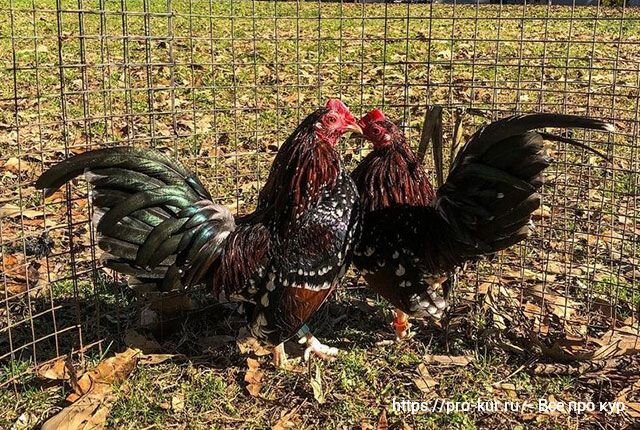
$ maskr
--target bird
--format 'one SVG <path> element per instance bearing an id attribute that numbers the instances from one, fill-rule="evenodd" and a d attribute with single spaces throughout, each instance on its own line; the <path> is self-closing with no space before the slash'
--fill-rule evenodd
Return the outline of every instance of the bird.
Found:
<path id="1" fill-rule="evenodd" d="M 613 125 L 597 119 L 550 113 L 535 113 L 510 116 L 481 127 L 472 135 L 456 155 L 446 181 L 435 191 L 423 166 L 411 148 L 401 130 L 378 109 L 373 109 L 359 120 L 365 139 L 372 143 L 373 148 L 356 167 L 351 175 L 357 186 L 362 214 L 361 233 L 354 247 L 353 264 L 371 288 L 395 306 L 393 325 L 398 340 L 410 336 L 409 316 L 441 319 L 447 307 L 448 280 L 464 263 L 505 249 L 525 239 L 532 229 L 532 214 L 540 205 L 540 189 L 543 183 L 543 172 L 553 161 L 545 151 L 543 140 L 562 141 L 591 151 L 606 159 L 605 155 L 581 143 L 568 138 L 533 130 L 548 128 L 580 128 L 613 132 Z"/>
<path id="2" fill-rule="evenodd" d="M 306 322 L 326 300 L 344 276 L 350 261 L 351 249 L 357 229 L 357 192 L 353 181 L 344 169 L 336 145 L 343 134 L 350 132 L 361 133 L 357 120 L 340 99 L 330 99 L 327 103 L 307 116 L 279 148 L 265 183 L 259 193 L 256 209 L 247 215 L 234 217 L 229 209 L 216 203 L 197 176 L 178 161 L 151 149 L 135 147 L 118 147 L 93 150 L 69 158 L 49 168 L 36 181 L 36 188 L 44 190 L 45 199 L 68 181 L 84 173 L 90 186 L 90 196 L 95 213 L 92 222 L 98 235 L 97 245 L 103 251 L 102 260 L 106 267 L 128 276 L 128 285 L 139 291 L 178 292 L 197 284 L 206 284 L 217 300 L 240 302 L 245 310 L 249 334 L 273 349 L 274 364 L 282 366 L 286 359 L 283 343 L 297 334 L 306 345 L 305 358 L 311 354 L 330 359 L 338 353 L 337 349 L 323 344 L 309 332 Z"/>

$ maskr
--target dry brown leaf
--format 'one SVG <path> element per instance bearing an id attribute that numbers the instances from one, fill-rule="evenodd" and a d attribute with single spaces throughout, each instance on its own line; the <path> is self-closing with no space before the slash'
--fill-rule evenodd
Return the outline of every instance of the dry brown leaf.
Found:
<path id="1" fill-rule="evenodd" d="M 5 171 L 9 171 L 15 173 L 21 172 L 20 171 L 20 160 L 16 157 L 10 157 L 2 166 Z"/>
<path id="2" fill-rule="evenodd" d="M 518 397 L 515 385 L 511 383 L 496 383 L 492 385 L 493 389 L 499 391 L 504 392 L 510 398 L 514 398 L 514 399 Z"/>
<path id="3" fill-rule="evenodd" d="M 542 342 L 534 337 L 532 337 L 532 341 L 542 349 L 543 353 L 558 360 L 598 361 L 628 355 L 632 355 L 640 352 L 640 334 L 637 327 L 631 326 L 621 326 L 609 331 L 598 339 L 590 337 L 588 339 L 591 346 L 598 346 L 597 350 L 585 348 L 585 339 L 579 337 L 575 339 L 567 338 L 557 341 L 550 347 L 545 346 Z"/>
<path id="4" fill-rule="evenodd" d="M 625 407 L 625 411 L 628 416 L 632 418 L 640 418 L 640 402 L 628 401 L 627 398 L 629 394 L 634 392 L 640 389 L 640 383 L 636 382 L 633 386 L 625 388 L 621 390 L 615 400 L 617 402 L 622 402 Z"/>
<path id="5" fill-rule="evenodd" d="M 271 350 L 262 346 L 262 344 L 255 338 L 249 335 L 247 329 L 243 327 L 240 331 L 236 340 L 237 345 L 241 354 L 246 354 L 251 352 L 257 356 L 262 356 L 266 355 L 271 354 Z"/>
<path id="6" fill-rule="evenodd" d="M 557 261 L 553 260 L 549 260 L 543 263 L 544 271 L 548 273 L 564 275 L 568 274 L 576 276 L 580 276 L 584 274 L 583 270 L 579 267 L 576 267 L 571 264 L 563 264 Z M 547 274 L 547 280 L 549 279 Z"/>
<path id="7" fill-rule="evenodd" d="M 373 425 L 366 419 L 363 419 L 360 424 L 360 430 L 371 430 L 373 429 Z"/>
<path id="8" fill-rule="evenodd" d="M 376 430 L 388 430 L 389 428 L 389 424 L 388 422 L 386 409 L 382 409 L 382 411 L 378 419 Z"/>
<path id="9" fill-rule="evenodd" d="M 91 392 L 97 393 L 114 383 L 122 382 L 132 372 L 136 365 L 140 351 L 136 349 L 128 348 L 125 352 L 116 354 L 116 355 L 100 362 L 97 367 L 83 374 L 77 381 L 74 387 L 74 391 L 79 395 L 87 394 Z"/>
<path id="10" fill-rule="evenodd" d="M 271 430 L 281 430 L 294 429 L 299 427 L 295 419 L 296 418 L 296 414 L 299 408 L 299 406 L 292 409 L 291 411 L 287 412 L 282 411 L 279 419 L 275 422 L 271 428 Z"/>
<path id="11" fill-rule="evenodd" d="M 526 288 L 525 292 L 538 300 L 540 304 L 544 303 L 548 306 L 552 313 L 562 319 L 569 320 L 577 312 L 580 303 L 573 300 L 553 290 L 549 287 L 542 284 L 536 284 L 530 288 Z"/>
<path id="12" fill-rule="evenodd" d="M 39 367 L 36 372 L 37 376 L 43 379 L 58 380 L 66 380 L 70 378 L 69 365 L 67 357 L 61 357 L 52 362 L 46 363 Z"/>
<path id="13" fill-rule="evenodd" d="M 414 380 L 414 382 L 421 392 L 426 393 L 432 392 L 434 388 L 438 385 L 438 381 L 433 378 L 430 374 L 425 364 L 421 363 L 417 366 L 418 376 Z"/>
<path id="14" fill-rule="evenodd" d="M 18 294 L 27 290 L 27 286 L 26 282 L 27 278 L 27 272 L 23 254 L 14 254 L 2 253 L 2 261 L 0 261 L 0 268 L 4 269 L 7 280 L 6 287 L 7 292 L 11 294 Z M 0 283 L 0 291 L 5 290 L 5 282 Z"/>
<path id="15" fill-rule="evenodd" d="M 262 381 L 264 373 L 260 368 L 260 362 L 252 358 L 247 358 L 247 363 L 248 369 L 245 375 L 244 380 L 247 385 L 246 387 L 248 392 L 254 397 L 258 397 L 262 386 Z"/>
<path id="16" fill-rule="evenodd" d="M 82 397 L 74 403 L 66 407 L 56 415 L 48 420 L 42 425 L 41 430 L 99 430 L 105 427 L 107 417 L 115 399 L 111 393 L 96 393 L 86 395 Z"/>
<path id="17" fill-rule="evenodd" d="M 0 209 L 0 219 L 5 218 L 13 218 L 18 217 L 21 215 L 27 218 L 34 218 L 43 216 L 43 211 L 32 210 L 28 209 L 23 209 L 18 206 L 14 204 L 4 204 Z"/>
<path id="18" fill-rule="evenodd" d="M 425 363 L 435 363 L 448 366 L 465 366 L 469 364 L 474 361 L 474 357 L 469 355 L 461 356 L 437 355 L 424 355 L 423 359 Z"/>
<path id="19" fill-rule="evenodd" d="M 14 294 L 18 294 L 26 291 L 28 286 L 32 289 L 37 286 L 40 280 L 41 274 L 46 274 L 46 267 L 37 260 L 25 261 L 25 257 L 23 253 L 11 254 L 5 253 L 1 255 L 0 268 L 4 269 L 6 277 L 6 289 L 8 293 Z M 0 291 L 5 290 L 5 284 L 3 281 L 0 285 Z"/>
<path id="20" fill-rule="evenodd" d="M 485 281 L 481 283 L 478 287 L 477 294 L 484 295 L 485 295 L 494 287 L 500 284 L 501 283 L 499 278 L 495 275 L 491 275 L 487 277 Z"/>
<path id="21" fill-rule="evenodd" d="M 125 352 L 117 354 L 101 362 L 98 366 L 84 374 L 77 380 L 71 374 L 71 384 L 75 391 L 66 399 L 75 402 L 45 422 L 41 428 L 43 430 L 99 430 L 104 428 L 108 414 L 115 399 L 112 393 L 112 384 L 123 381 L 135 368 L 139 351 L 129 348 Z"/>
<path id="22" fill-rule="evenodd" d="M 124 339 L 126 345 L 130 347 L 139 349 L 146 354 L 151 354 L 156 353 L 162 351 L 162 347 L 160 343 L 141 334 L 137 331 L 133 329 L 130 329 L 126 331 Z"/>
<path id="23" fill-rule="evenodd" d="M 525 314 L 532 315 L 542 315 L 543 313 L 542 309 L 536 304 L 528 302 L 524 304 L 523 310 Z"/>
<path id="24" fill-rule="evenodd" d="M 179 354 L 144 354 L 139 356 L 138 361 L 138 365 L 155 365 L 160 364 L 178 357 L 184 357 Z"/>
<path id="25" fill-rule="evenodd" d="M 606 343 L 591 354 L 581 359 L 600 360 L 618 356 L 628 355 L 632 355 L 640 352 L 640 335 L 637 331 L 633 332 L 634 329 L 628 326 L 624 326 L 613 331 L 608 332 L 603 335 L 600 340 Z M 625 331 L 626 329 L 630 331 Z"/>
<path id="26" fill-rule="evenodd" d="M 625 411 L 630 417 L 635 418 L 640 418 L 640 402 L 628 402 L 624 402 L 625 407 Z"/>
<path id="27" fill-rule="evenodd" d="M 528 280 L 544 281 L 550 283 L 556 281 L 556 275 L 552 273 L 545 272 L 541 270 L 534 270 L 526 268 L 518 269 L 520 268 L 513 268 L 509 267 L 502 270 L 502 276 L 507 279 L 510 279 L 521 280 L 519 279 Z"/>

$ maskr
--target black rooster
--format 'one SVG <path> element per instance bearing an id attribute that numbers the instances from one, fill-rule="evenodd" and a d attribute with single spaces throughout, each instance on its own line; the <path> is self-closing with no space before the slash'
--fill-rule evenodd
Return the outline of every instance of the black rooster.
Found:
<path id="1" fill-rule="evenodd" d="M 35 185 L 49 196 L 67 181 L 83 173 L 92 186 L 91 197 L 97 216 L 94 222 L 98 235 L 98 245 L 106 253 L 103 259 L 106 266 L 129 276 L 130 286 L 147 291 L 170 291 L 186 288 L 198 283 L 209 283 L 217 298 L 244 302 L 248 310 L 249 330 L 256 337 L 275 346 L 274 361 L 281 364 L 284 359 L 281 343 L 296 334 L 329 296 L 344 274 L 353 240 L 357 195 L 354 183 L 343 169 L 336 145 L 341 135 L 349 131 L 362 132 L 353 116 L 341 101 L 334 99 L 305 118 L 278 151 L 266 182 L 259 195 L 257 207 L 253 213 L 235 219 L 228 209 L 215 203 L 198 178 L 179 163 L 153 150 L 128 147 L 102 149 L 84 153 L 57 164 L 42 174 Z M 337 350 L 322 344 L 309 333 L 301 333 L 306 336 L 307 355 L 312 352 L 324 357 L 337 354 Z"/>
<path id="2" fill-rule="evenodd" d="M 536 114 L 512 116 L 480 128 L 461 149 L 455 159 L 446 182 L 435 193 L 422 166 L 410 148 L 401 131 L 378 110 L 374 110 L 360 120 L 365 138 L 373 142 L 373 151 L 364 158 L 352 174 L 360 195 L 360 202 L 364 213 L 361 238 L 354 248 L 354 264 L 361 272 L 370 287 L 391 302 L 397 308 L 394 323 L 398 339 L 408 335 L 408 316 L 428 316 L 439 319 L 446 308 L 446 292 L 442 284 L 456 267 L 471 259 L 500 251 L 526 238 L 530 231 L 532 214 L 540 205 L 539 190 L 543 181 L 543 170 L 553 161 L 544 153 L 543 138 L 562 141 L 589 149 L 584 145 L 570 139 L 532 131 L 544 127 L 582 128 L 612 131 L 613 126 L 603 121 L 575 116 L 552 114 Z"/>

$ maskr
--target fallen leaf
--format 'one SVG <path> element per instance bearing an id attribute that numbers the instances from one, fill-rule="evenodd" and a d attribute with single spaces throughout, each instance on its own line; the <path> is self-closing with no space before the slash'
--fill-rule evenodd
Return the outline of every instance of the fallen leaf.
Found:
<path id="1" fill-rule="evenodd" d="M 4 204 L 0 209 L 0 219 L 5 218 L 13 218 L 18 217 L 21 215 L 27 218 L 34 218 L 43 216 L 43 212 L 41 211 L 26 209 L 22 210 L 19 206 L 12 204 Z"/>
<path id="2" fill-rule="evenodd" d="M 249 335 L 247 329 L 243 327 L 240 331 L 236 340 L 237 345 L 241 354 L 246 354 L 251 352 L 257 356 L 262 356 L 266 355 L 271 354 L 271 350 L 262 346 L 262 344 L 255 338 Z"/>
<path id="3" fill-rule="evenodd" d="M 136 365 L 140 351 L 136 349 L 128 348 L 125 352 L 116 354 L 116 355 L 100 362 L 97 367 L 83 374 L 77 381 L 73 388 L 77 395 L 83 395 L 92 392 L 97 393 L 111 386 L 111 384 L 123 381 L 132 372 Z"/>
<path id="4" fill-rule="evenodd" d="M 373 430 L 373 427 L 367 419 L 363 419 L 360 424 L 360 430 Z"/>
<path id="5" fill-rule="evenodd" d="M 486 295 L 490 289 L 494 287 L 495 286 L 500 284 L 500 280 L 497 276 L 493 275 L 492 275 L 488 277 L 486 281 L 482 283 L 478 286 L 477 293 L 479 295 Z M 475 292 L 474 295 L 475 297 Z"/>
<path id="6" fill-rule="evenodd" d="M 104 360 L 93 369 L 85 373 L 79 378 L 75 379 L 75 371 L 71 370 L 71 385 L 75 392 L 68 396 L 67 400 L 73 403 L 48 420 L 42 425 L 41 430 L 99 430 L 104 428 L 108 414 L 115 400 L 112 390 L 112 383 L 123 382 L 136 366 L 139 351 L 130 348 L 123 352 Z"/>
<path id="7" fill-rule="evenodd" d="M 313 394 L 315 399 L 317 400 L 319 404 L 325 404 L 326 400 L 323 389 L 322 382 L 322 377 L 320 368 L 316 363 L 315 368 L 315 376 L 310 379 L 310 384 L 313 390 Z"/>
<path id="8" fill-rule="evenodd" d="M 540 304 L 544 303 L 548 306 L 552 313 L 565 320 L 569 320 L 577 312 L 580 303 L 569 298 L 555 291 L 551 288 L 542 284 L 538 284 L 526 289 L 525 292 L 538 300 Z"/>
<path id="9" fill-rule="evenodd" d="M 245 375 L 244 380 L 247 385 L 246 387 L 248 392 L 254 397 L 258 397 L 262 386 L 262 381 L 264 373 L 260 368 L 260 362 L 252 358 L 247 358 L 248 369 Z"/>
<path id="10" fill-rule="evenodd" d="M 36 372 L 37 376 L 43 379 L 58 380 L 66 380 L 70 378 L 69 368 L 68 363 L 68 357 L 61 357 L 52 362 L 46 363 L 38 368 Z"/>
<path id="11" fill-rule="evenodd" d="M 20 170 L 20 160 L 16 157 L 10 157 L 2 166 L 4 170 L 9 171 L 14 173 L 18 173 Z"/>
<path id="12" fill-rule="evenodd" d="M 424 363 L 420 363 L 417 368 L 418 373 L 418 377 L 414 378 L 414 382 L 421 392 L 426 393 L 430 393 L 438 384 L 437 380 L 433 379 Z"/>
<path id="13" fill-rule="evenodd" d="M 155 365 L 160 364 L 178 357 L 184 357 L 180 354 L 144 354 L 139 356 L 138 361 L 138 365 Z"/>
<path id="14" fill-rule="evenodd" d="M 616 402 L 622 402 L 625 407 L 625 412 L 629 417 L 634 418 L 640 418 L 640 402 L 630 401 L 627 399 L 628 395 L 632 393 L 637 394 L 636 391 L 640 389 L 640 383 L 636 382 L 633 386 L 625 388 L 621 390 L 615 399 Z"/>
<path id="15" fill-rule="evenodd" d="M 387 416 L 386 409 L 382 409 L 382 411 L 378 419 L 376 430 L 388 430 L 389 426 Z"/>
<path id="16" fill-rule="evenodd" d="M 516 398 L 518 397 L 515 385 L 511 383 L 496 383 L 491 386 L 496 390 L 501 391 L 505 393 L 508 397 L 512 398 Z"/>
<path id="17" fill-rule="evenodd" d="M 42 425 L 41 430 L 99 430 L 105 427 L 107 417 L 115 399 L 111 393 L 98 393 L 85 395 L 71 405 L 66 407 L 56 415 L 48 420 Z"/>
<path id="18" fill-rule="evenodd" d="M 589 356 L 579 358 L 594 360 L 600 360 L 618 356 L 628 355 L 632 355 L 640 352 L 640 340 L 638 328 L 630 326 L 622 326 L 609 331 L 603 335 L 600 340 L 604 344 Z"/>
<path id="19" fill-rule="evenodd" d="M 556 281 L 556 275 L 552 273 L 540 270 L 533 270 L 526 268 L 517 268 L 507 267 L 502 272 L 502 276 L 507 279 L 524 280 L 530 281 L 533 280 L 551 283 Z"/>
<path id="20" fill-rule="evenodd" d="M 424 355 L 423 359 L 425 363 L 437 363 L 442 365 L 453 366 L 465 366 L 474 361 L 474 357 L 469 355 L 461 356 L 437 355 Z"/>
<path id="21" fill-rule="evenodd" d="M 37 260 L 30 259 L 26 261 L 24 253 L 11 254 L 5 253 L 0 256 L 2 260 L 0 265 L 4 270 L 6 281 L 6 289 L 8 293 L 17 294 L 26 291 L 28 287 L 32 289 L 38 285 L 40 278 L 41 272 L 47 268 Z M 0 291 L 5 290 L 5 284 L 0 282 Z"/>
<path id="22" fill-rule="evenodd" d="M 299 428 L 299 426 L 294 419 L 297 412 L 299 408 L 299 405 L 290 411 L 285 413 L 283 410 L 279 419 L 275 422 L 271 428 L 271 430 L 285 430 L 290 429 Z"/>
<path id="23" fill-rule="evenodd" d="M 141 334 L 137 331 L 133 329 L 128 329 L 125 334 L 124 341 L 127 346 L 141 350 L 144 354 L 151 354 L 156 353 L 163 350 L 160 343 Z"/>

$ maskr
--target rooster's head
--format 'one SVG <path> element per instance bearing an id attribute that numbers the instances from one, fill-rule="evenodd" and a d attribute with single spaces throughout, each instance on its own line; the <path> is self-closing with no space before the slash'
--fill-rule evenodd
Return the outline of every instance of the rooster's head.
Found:
<path id="1" fill-rule="evenodd" d="M 321 140 L 334 146 L 345 132 L 352 132 L 361 134 L 362 130 L 357 121 L 343 102 L 338 99 L 331 99 L 326 103 L 325 108 L 315 124 L 315 128 L 316 136 Z"/>
<path id="2" fill-rule="evenodd" d="M 358 123 L 363 131 L 363 136 L 373 144 L 374 150 L 379 150 L 385 148 L 398 139 L 402 134 L 398 127 L 392 122 L 386 118 L 383 112 L 379 109 L 373 109 L 359 120 Z"/>

